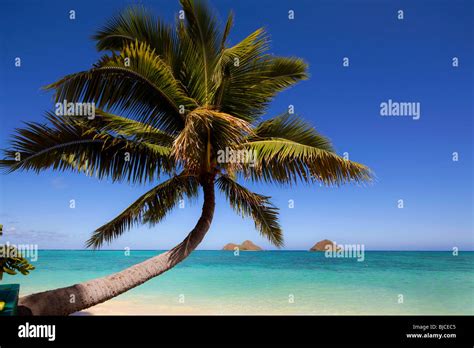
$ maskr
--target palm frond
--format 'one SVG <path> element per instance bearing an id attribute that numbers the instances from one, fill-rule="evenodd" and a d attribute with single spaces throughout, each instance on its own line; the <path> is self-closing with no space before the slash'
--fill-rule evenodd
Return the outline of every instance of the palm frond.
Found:
<path id="1" fill-rule="evenodd" d="M 217 89 L 214 95 L 215 103 L 222 111 L 250 121 L 255 121 L 264 113 L 268 104 L 276 94 L 298 82 L 307 78 L 307 65 L 303 60 L 298 58 L 276 57 L 268 54 L 269 40 L 267 33 L 262 29 L 258 29 L 233 47 L 227 48 L 222 51 L 216 66 L 214 79 L 216 83 Z"/>
<path id="2" fill-rule="evenodd" d="M 213 77 L 214 85 L 215 89 L 213 94 L 214 98 L 214 104 L 222 111 L 234 115 L 247 121 L 253 121 L 256 114 L 260 113 L 259 99 L 255 100 L 258 95 L 254 95 L 247 100 L 246 90 L 254 87 L 260 77 L 255 71 L 256 66 L 265 56 L 269 48 L 268 44 L 269 40 L 267 33 L 262 29 L 258 29 L 245 38 L 234 46 L 221 50 L 215 66 Z M 245 88 L 241 87 L 248 82 Z"/>
<path id="3" fill-rule="evenodd" d="M 174 67 L 180 63 L 176 61 L 177 55 L 177 39 L 174 27 L 165 23 L 158 18 L 149 13 L 144 7 L 139 6 L 135 6 L 124 10 L 124 11 L 118 15 L 110 19 L 93 37 L 96 42 L 96 46 L 98 50 L 121 51 L 130 44 L 137 42 L 146 44 L 171 67 L 173 67 L 173 71 L 178 72 Z"/>
<path id="4" fill-rule="evenodd" d="M 133 203 L 115 218 L 106 224 L 98 228 L 87 242 L 87 247 L 98 248 L 106 242 L 110 242 L 121 235 L 127 230 L 137 224 L 148 223 L 152 225 L 161 221 L 166 215 L 184 196 L 191 197 L 195 197 L 198 192 L 198 182 L 194 177 L 185 175 L 177 175 L 153 188 L 141 196 Z"/>
<path id="5" fill-rule="evenodd" d="M 279 92 L 295 84 L 295 83 L 308 78 L 307 69 L 308 69 L 308 65 L 303 59 L 294 57 L 275 57 L 271 56 L 262 67 L 264 73 L 260 85 L 261 88 L 265 89 L 274 96 Z"/>
<path id="6" fill-rule="evenodd" d="M 330 151 L 323 149 L 298 143 L 290 140 L 279 138 L 268 138 L 270 139 L 251 141 L 242 145 L 242 147 L 254 152 L 256 159 L 252 166 L 244 166 L 244 174 L 256 181 L 275 182 L 286 184 L 291 183 L 295 183 L 299 181 L 310 182 L 318 181 L 326 185 L 338 185 L 349 182 L 364 183 L 371 180 L 371 172 L 367 167 L 361 164 L 347 160 Z"/>
<path id="7" fill-rule="evenodd" d="M 211 79 L 214 66 L 218 56 L 222 39 L 222 34 L 220 31 L 216 17 L 205 1 L 184 0 L 180 0 L 185 15 L 186 23 L 182 29 L 180 38 L 184 41 L 185 45 L 181 44 L 181 48 L 185 47 L 186 51 L 183 52 L 186 57 L 187 64 L 187 68 L 199 67 L 197 74 L 188 72 L 192 78 L 189 82 L 195 80 L 197 84 L 191 83 L 190 88 L 194 91 L 193 96 L 196 95 L 202 106 L 206 106 L 211 103 L 210 94 L 213 88 Z M 199 90 L 195 87 L 199 85 Z"/>
<path id="8" fill-rule="evenodd" d="M 8 172 L 23 170 L 32 170 L 36 172 L 49 168 L 61 171 L 68 170 L 85 173 L 100 178 L 109 177 L 114 181 L 126 181 L 139 183 L 156 180 L 163 173 L 172 173 L 175 169 L 175 162 L 171 155 L 171 148 L 144 142 L 134 142 L 121 137 L 116 137 L 106 132 L 101 132 L 93 128 L 87 128 L 76 122 L 68 122 L 54 114 L 48 113 L 46 118 L 49 124 L 27 123 L 25 128 L 18 129 L 13 137 L 11 149 L 5 151 L 6 158 L 0 161 L 0 166 Z"/>
<path id="9" fill-rule="evenodd" d="M 217 187 L 225 194 L 233 209 L 244 217 L 249 215 L 254 220 L 256 229 L 273 244 L 278 247 L 283 246 L 283 236 L 281 228 L 278 222 L 278 209 L 269 201 L 269 197 L 254 193 L 250 191 L 233 180 L 229 176 L 223 175 L 216 180 Z"/>
<path id="10" fill-rule="evenodd" d="M 64 121 L 78 123 L 85 128 L 89 128 L 125 137 L 135 142 L 143 142 L 151 144 L 164 146 L 169 148 L 172 147 L 175 136 L 166 132 L 160 130 L 148 124 L 144 123 L 125 117 L 109 113 L 99 109 L 95 109 L 95 117 L 92 119 L 84 118 L 79 118 L 75 116 L 69 117 Z"/>
<path id="11" fill-rule="evenodd" d="M 293 141 L 301 144 L 310 146 L 324 150 L 334 152 L 332 145 L 329 139 L 318 133 L 314 127 L 313 127 L 298 116 L 293 114 L 286 113 L 262 122 L 254 129 L 254 133 L 249 140 L 259 140 L 267 138 L 281 138 Z"/>
<path id="12" fill-rule="evenodd" d="M 228 15 L 224 29 L 223 35 L 222 36 L 220 50 L 221 48 L 221 52 L 225 47 L 226 42 L 232 28 L 234 21 L 234 15 L 232 11 L 230 11 Z"/>
<path id="13" fill-rule="evenodd" d="M 104 59 L 91 70 L 68 75 L 56 82 L 45 87 L 45 89 L 55 89 L 55 101 L 82 102 L 96 103 L 95 106 L 108 112 L 114 112 L 132 117 L 169 133 L 175 133 L 182 129 L 184 122 L 183 110 L 194 108 L 196 105 L 194 101 L 188 97 L 166 63 L 148 46 L 144 43 L 131 43 L 124 47 L 120 54 Z"/>

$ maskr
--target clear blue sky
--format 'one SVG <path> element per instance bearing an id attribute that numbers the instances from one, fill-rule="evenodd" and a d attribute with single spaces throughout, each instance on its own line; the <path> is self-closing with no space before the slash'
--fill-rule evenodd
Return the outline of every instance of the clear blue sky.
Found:
<path id="1" fill-rule="evenodd" d="M 338 153 L 348 152 L 351 159 L 364 163 L 375 171 L 378 181 L 371 187 L 324 188 L 317 185 L 283 189 L 266 185 L 249 185 L 252 189 L 270 196 L 281 209 L 281 222 L 285 232 L 286 249 L 307 249 L 324 237 L 342 243 L 363 243 L 367 249 L 398 250 L 449 250 L 453 247 L 472 250 L 474 246 L 473 227 L 473 1 L 230 1 L 212 1 L 223 20 L 230 9 L 235 11 L 235 24 L 230 43 L 235 43 L 259 27 L 265 27 L 271 35 L 273 54 L 300 56 L 309 63 L 311 78 L 278 96 L 269 109 L 267 117 L 283 112 L 291 103 L 300 115 L 311 122 L 318 130 L 332 139 Z M 21 1 L 5 0 L 0 13 L 0 78 L 1 148 L 5 148 L 14 129 L 26 121 L 41 121 L 45 111 L 52 108 L 51 94 L 41 91 L 40 87 L 70 73 L 88 69 L 99 56 L 90 37 L 109 17 L 134 1 Z M 45 172 L 40 175 L 32 173 L 17 173 L 0 176 L 1 197 L 0 216 L 5 232 L 0 241 L 37 243 L 40 248 L 81 248 L 92 231 L 115 216 L 149 188 L 118 183 L 113 184 L 72 173 Z M 135 228 L 113 243 L 108 248 L 167 249 L 180 242 L 197 221 L 200 211 L 200 201 L 181 209 L 174 210 L 163 223 L 151 229 L 145 227 Z M 253 228 L 253 223 L 234 214 L 223 197 L 219 197 L 214 223 L 200 248 L 207 249 L 220 248 L 226 243 L 250 239 L 266 248 L 272 248 Z M 388 100 L 421 102 L 421 118 L 417 121 L 403 117 L 384 118 L 379 115 L 380 103 Z M 172 20 L 179 8 L 177 1 L 140 1 L 164 19 Z M 342 67 L 342 57 L 350 57 L 350 68 Z M 22 57 L 21 69 L 14 66 L 14 57 Z M 459 57 L 459 67 L 452 68 L 452 57 Z M 404 10 L 404 21 L 397 20 L 398 9 Z M 76 20 L 69 20 L 68 11 L 76 10 Z M 295 10 L 295 20 L 288 20 L 288 10 Z M 459 162 L 452 162 L 452 152 L 459 152 Z M 76 199 L 76 209 L 69 209 L 69 199 Z M 397 209 L 398 199 L 404 199 L 404 209 Z M 296 201 L 294 209 L 287 208 L 289 199 Z"/>

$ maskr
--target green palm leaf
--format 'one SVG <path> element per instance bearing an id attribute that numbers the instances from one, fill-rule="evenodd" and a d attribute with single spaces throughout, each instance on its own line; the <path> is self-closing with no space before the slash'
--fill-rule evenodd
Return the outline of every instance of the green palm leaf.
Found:
<path id="1" fill-rule="evenodd" d="M 50 124 L 27 123 L 27 127 L 19 130 L 15 136 L 10 150 L 5 151 L 6 158 L 0 161 L 0 166 L 10 172 L 20 170 L 33 170 L 37 172 L 49 168 L 62 171 L 66 169 L 97 176 L 98 178 L 109 177 L 114 181 L 146 182 L 156 180 L 162 172 L 171 174 L 174 170 L 174 161 L 171 156 L 171 148 L 144 142 L 133 142 L 121 137 L 115 137 L 105 132 L 100 132 L 92 128 L 85 128 L 77 123 L 69 122 L 50 113 L 46 117 Z"/>
<path id="2" fill-rule="evenodd" d="M 175 31 L 172 26 L 162 22 L 160 19 L 153 16 L 142 7 L 137 6 L 127 9 L 117 16 L 110 19 L 93 37 L 96 42 L 97 50 L 121 51 L 130 44 L 135 42 L 144 43 L 154 50 L 157 56 L 161 57 L 169 66 L 174 67 L 177 62 L 175 62 L 177 47 L 177 39 Z"/>
<path id="3" fill-rule="evenodd" d="M 182 129 L 184 122 L 183 111 L 195 107 L 195 102 L 187 97 L 179 82 L 175 79 L 168 65 L 162 61 L 160 57 L 144 43 L 131 43 L 124 47 L 120 55 L 114 55 L 103 60 L 91 70 L 69 75 L 58 81 L 45 87 L 47 89 L 55 89 L 55 102 L 85 102 L 94 103 L 99 108 L 104 110 L 133 116 L 137 119 L 169 133 L 175 133 Z"/>
<path id="4" fill-rule="evenodd" d="M 98 248 L 105 242 L 109 242 L 121 235 L 127 230 L 137 224 L 148 223 L 152 225 L 157 223 L 163 219 L 166 215 L 184 196 L 193 197 L 197 195 L 198 182 L 194 177 L 183 175 L 175 176 L 153 188 L 144 194 L 133 203 L 115 218 L 106 224 L 97 229 L 86 243 L 88 247 Z"/>
<path id="5" fill-rule="evenodd" d="M 211 103 L 210 94 L 212 87 L 212 83 L 211 79 L 214 66 L 218 56 L 223 36 L 219 29 L 217 21 L 215 16 L 204 1 L 184 0 L 180 0 L 185 15 L 186 23 L 181 30 L 181 37 L 186 43 L 186 50 L 182 52 L 187 56 L 190 67 L 197 65 L 201 66 L 200 71 L 203 74 L 192 74 L 193 78 L 201 88 L 198 89 L 191 85 L 191 90 L 203 92 L 200 95 L 192 94 L 199 101 L 201 105 L 206 106 Z"/>
<path id="6" fill-rule="evenodd" d="M 296 115 L 286 113 L 262 122 L 255 128 L 254 133 L 249 139 L 251 141 L 268 139 L 269 138 L 281 138 L 320 149 L 332 152 L 334 151 L 330 141 L 325 137 L 317 132 L 315 128 Z"/>
<path id="7" fill-rule="evenodd" d="M 127 138 L 135 142 L 143 142 L 146 144 L 160 145 L 168 148 L 172 147 L 175 137 L 148 124 L 137 121 L 129 118 L 105 112 L 99 109 L 95 109 L 95 117 L 92 119 L 84 118 L 79 118 L 75 116 L 69 117 L 67 121 L 70 122 L 79 123 L 82 127 L 99 130 L 105 132 L 109 132 L 115 135 L 119 135 Z"/>
<path id="8" fill-rule="evenodd" d="M 213 78 L 219 83 L 215 96 L 216 103 L 222 111 L 250 121 L 255 121 L 264 113 L 268 104 L 276 94 L 298 82 L 307 78 L 307 65 L 302 59 L 296 58 L 277 57 L 267 54 L 269 38 L 263 29 L 259 29 L 239 43 L 222 51 L 215 73 L 220 75 Z"/>
<path id="9" fill-rule="evenodd" d="M 234 210 L 243 216 L 249 216 L 253 218 L 257 230 L 273 244 L 278 247 L 283 246 L 283 236 L 281 228 L 278 222 L 278 209 L 270 203 L 269 197 L 254 193 L 250 191 L 233 180 L 229 176 L 223 175 L 217 179 L 216 183 L 219 188 L 226 196 Z"/>
<path id="10" fill-rule="evenodd" d="M 362 183 L 371 180 L 371 175 L 370 170 L 364 165 L 341 158 L 336 154 L 330 151 L 323 149 L 298 143 L 290 140 L 279 138 L 270 138 L 263 140 L 252 141 L 243 145 L 243 148 L 252 151 L 256 154 L 256 160 L 253 166 L 246 165 L 244 168 L 245 175 L 257 181 L 261 180 L 269 182 L 277 182 L 287 184 L 300 180 L 306 182 L 319 181 L 326 185 L 338 185 L 348 182 L 353 182 Z"/>

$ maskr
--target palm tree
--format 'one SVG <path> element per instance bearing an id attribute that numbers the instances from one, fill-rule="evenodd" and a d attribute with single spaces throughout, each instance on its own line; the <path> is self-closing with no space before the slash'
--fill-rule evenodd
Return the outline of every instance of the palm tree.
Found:
<path id="1" fill-rule="evenodd" d="M 254 220 L 256 229 L 277 247 L 283 246 L 283 236 L 278 220 L 278 210 L 266 196 L 252 192 L 237 182 L 243 180 L 290 185 L 298 182 L 337 185 L 348 182 L 367 182 L 372 174 L 366 166 L 343 159 L 334 152 L 329 140 L 295 115 L 285 114 L 260 122 L 267 106 L 277 93 L 307 78 L 307 64 L 299 58 L 277 57 L 268 53 L 269 39 L 263 28 L 257 30 L 232 47 L 227 44 L 234 16 L 230 13 L 222 30 L 213 12 L 204 3 L 190 0 L 180 0 L 186 18 L 171 26 L 155 18 L 142 8 L 129 9 L 113 19 L 94 35 L 98 50 L 108 52 L 89 70 L 69 75 L 45 88 L 54 91 L 55 102 L 96 103 L 95 118 L 47 114 L 47 123 L 27 123 L 26 127 L 18 130 L 1 164 L 7 171 L 28 170 L 39 171 L 49 168 L 61 171 L 68 170 L 115 181 L 144 184 L 164 180 L 140 197 L 114 219 L 97 229 L 86 244 L 95 249 L 114 239 L 136 224 L 157 224 L 183 197 L 195 197 L 201 189 L 204 196 L 201 218 L 183 241 L 172 249 L 115 274 L 67 287 L 30 295 L 19 299 L 24 313 L 38 315 L 66 315 L 108 300 L 165 272 L 186 258 L 200 243 L 211 225 L 215 204 L 215 187 L 222 191 L 235 211 Z M 225 151 L 253 153 L 252 161 L 218 161 L 218 154 Z"/>

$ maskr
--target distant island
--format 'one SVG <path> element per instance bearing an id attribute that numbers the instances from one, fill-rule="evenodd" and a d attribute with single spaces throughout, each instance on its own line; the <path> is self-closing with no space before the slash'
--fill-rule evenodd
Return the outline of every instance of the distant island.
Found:
<path id="1" fill-rule="evenodd" d="M 251 241 L 247 240 L 243 242 L 243 243 L 239 245 L 240 244 L 229 243 L 224 246 L 222 250 L 229 250 L 233 251 L 237 248 L 242 251 L 260 251 L 264 250 L 260 247 L 256 245 Z"/>
<path id="2" fill-rule="evenodd" d="M 342 248 L 335 243 L 327 239 L 325 239 L 316 243 L 310 250 L 311 251 L 323 251 L 323 252 L 328 250 L 335 251 L 342 250 Z"/>

